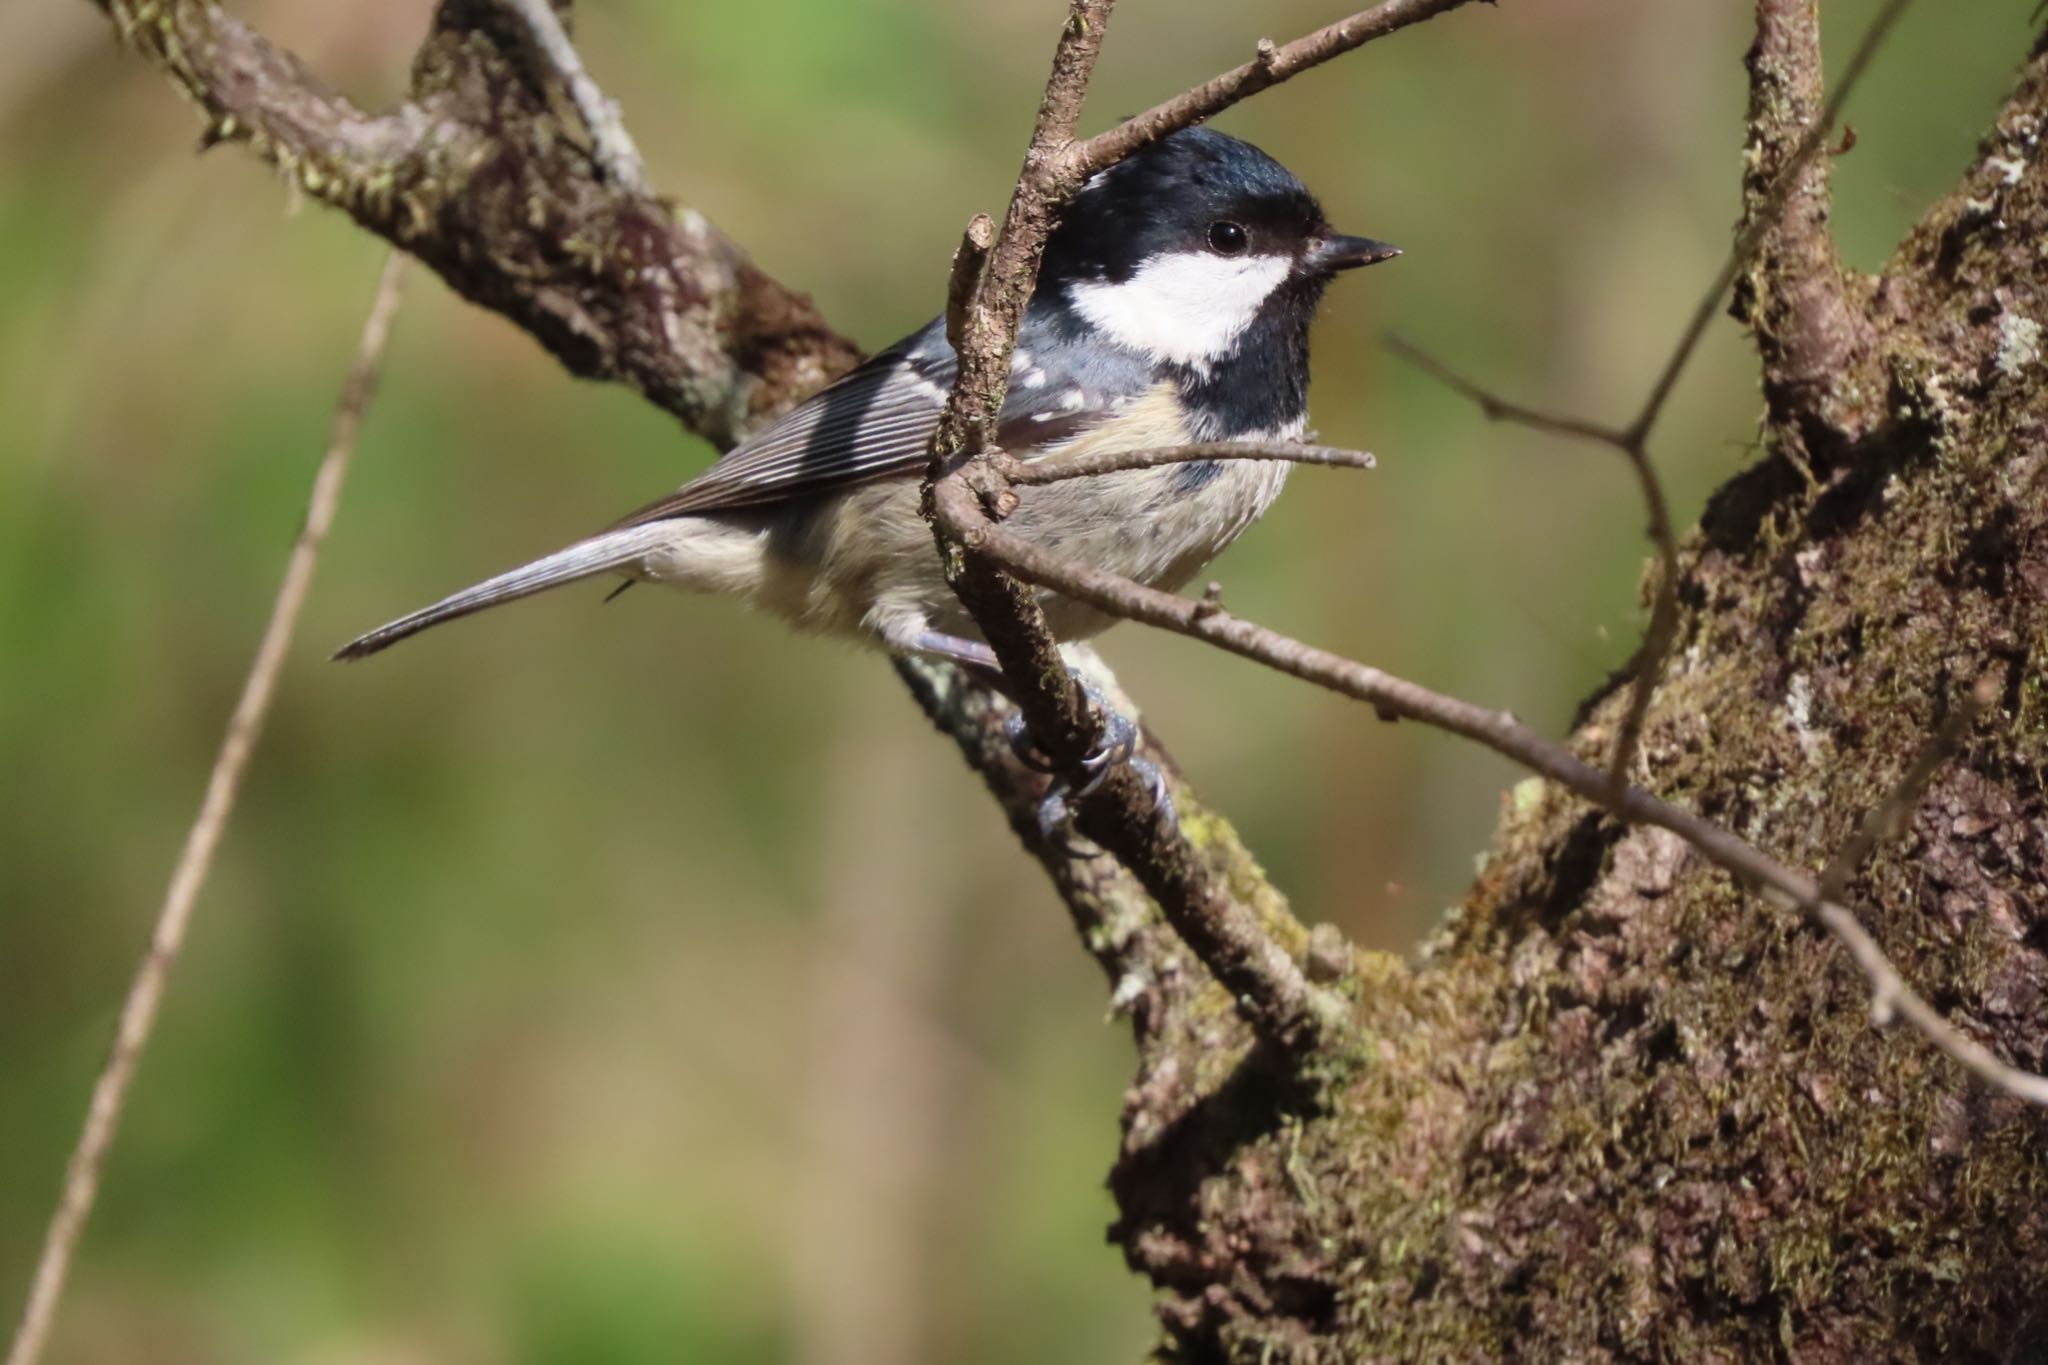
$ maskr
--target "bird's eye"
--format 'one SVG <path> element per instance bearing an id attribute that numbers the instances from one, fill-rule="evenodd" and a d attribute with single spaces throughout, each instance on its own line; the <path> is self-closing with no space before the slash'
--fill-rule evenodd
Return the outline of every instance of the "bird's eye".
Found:
<path id="1" fill-rule="evenodd" d="M 1207 238 L 1210 248 L 1220 255 L 1231 256 L 1243 253 L 1249 245 L 1248 233 L 1241 224 L 1226 220 L 1211 222 L 1208 228 Z"/>

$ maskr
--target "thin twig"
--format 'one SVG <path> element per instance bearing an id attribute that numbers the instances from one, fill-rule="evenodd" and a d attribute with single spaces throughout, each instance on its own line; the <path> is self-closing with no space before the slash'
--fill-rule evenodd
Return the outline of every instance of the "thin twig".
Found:
<path id="1" fill-rule="evenodd" d="M 561 80 L 592 138 L 595 159 L 611 184 L 634 194 L 644 192 L 644 166 L 636 145 L 626 129 L 617 106 L 588 74 L 551 0 L 499 0 L 523 22 L 533 43 Z"/>
<path id="2" fill-rule="evenodd" d="M 1501 397 L 1461 373 L 1403 336 L 1391 334 L 1385 339 L 1390 349 L 1457 393 L 1474 402 L 1489 420 L 1505 421 L 1549 434 L 1606 445 L 1620 452 L 1635 475 L 1648 517 L 1647 533 L 1656 552 L 1657 564 L 1650 619 L 1641 645 L 1631 664 L 1636 679 L 1608 764 L 1611 784 L 1624 786 L 1678 622 L 1677 597 L 1678 557 L 1676 537 L 1665 493 L 1639 434 L 1580 418 L 1534 409 Z"/>
<path id="3" fill-rule="evenodd" d="M 1316 466 L 1370 470 L 1376 468 L 1376 457 L 1369 452 L 1292 442 L 1221 441 L 1122 451 L 1096 451 L 1054 460 L 1024 461 L 1000 452 L 990 452 L 989 461 L 1012 485 L 1031 486 L 1171 465 L 1226 459 L 1264 460 Z"/>
<path id="4" fill-rule="evenodd" d="M 1849 98 L 1898 19 L 1912 0 L 1888 0 L 1857 45 L 1831 97 L 1737 237 L 1729 254 L 1706 293 L 1701 298 L 1636 417 L 1626 429 L 1632 445 L 1642 448 L 1725 296 L 1741 271 L 1747 266 L 1778 219 L 1809 162 L 1821 151 Z"/>
<path id="5" fill-rule="evenodd" d="M 313 483 L 303 527 L 293 547 L 269 619 L 216 758 L 201 806 L 176 864 L 148 946 L 125 999 L 110 1052 L 94 1089 L 80 1136 L 72 1154 L 6 1365 L 37 1365 L 52 1328 L 70 1266 L 87 1221 L 143 1050 L 150 1039 L 164 992 L 274 696 L 321 547 L 334 519 L 346 470 L 366 408 L 373 395 L 405 271 L 405 257 L 395 250 L 387 257 L 358 347 L 335 408 L 328 444 Z"/>
<path id="6" fill-rule="evenodd" d="M 1301 642 L 1236 616 L 1214 602 L 1183 598 L 1050 553 L 988 519 L 972 497 L 943 497 L 937 512 L 957 542 L 999 563 L 1019 577 L 1115 615 L 1195 638 L 1373 706 L 1382 715 L 1408 719 L 1473 740 L 1630 822 L 1667 828 L 1738 881 L 1781 908 L 1811 914 L 1846 946 L 1871 985 L 1876 1015 L 1894 1010 L 1914 1024 L 1936 1047 L 1982 1079 L 2032 1103 L 2048 1106 L 2048 1079 L 2005 1064 L 1954 1027 L 1908 987 L 1849 909 L 1822 897 L 1817 880 L 1786 866 L 1716 824 L 1630 785 L 1616 786 L 1608 775 L 1521 724 L 1511 714 L 1478 706 Z"/>
<path id="7" fill-rule="evenodd" d="M 1217 75 L 1075 146 L 1066 159 L 1083 176 L 1107 168 L 1136 150 L 1171 133 L 1204 120 L 1253 95 L 1395 31 L 1463 6 L 1473 0 L 1388 0 L 1283 45 L 1261 39 L 1251 61 Z"/>
<path id="8" fill-rule="evenodd" d="M 1403 335 L 1391 331 L 1383 338 L 1389 349 L 1453 391 L 1473 402 L 1489 421 L 1503 421 L 1560 436 L 1625 448 L 1627 437 L 1621 429 L 1568 415 L 1559 415 L 1531 408 L 1504 398 L 1463 375 Z"/>
<path id="9" fill-rule="evenodd" d="M 1945 1055 L 1984 1082 L 2034 1105 L 2048 1107 L 2048 1078 L 2011 1066 L 1955 1026 L 1908 985 L 1880 947 L 1849 908 L 1838 902 L 1825 900 L 1811 913 L 1845 947 L 1868 981 L 1871 996 L 1870 1013 L 1874 1027 L 1886 1027 L 1901 1016 Z"/>
<path id="10" fill-rule="evenodd" d="M 1624 428 L 1533 409 L 1503 398 L 1457 372 L 1402 337 L 1388 338 L 1391 349 L 1478 405 L 1490 420 L 1506 420 L 1538 430 L 1610 446 L 1623 453 L 1638 481 L 1658 562 L 1650 616 L 1642 644 L 1630 664 L 1634 679 L 1609 762 L 1610 783 L 1624 785 L 1676 635 L 1678 623 L 1678 552 L 1666 494 L 1648 454 L 1648 438 L 1728 289 L 1756 252 L 1784 209 L 1801 174 L 1826 141 L 1848 99 L 1909 0 L 1889 0 L 1858 45 L 1834 93 L 1737 237 L 1714 282 L 1698 303 L 1636 417 Z"/>

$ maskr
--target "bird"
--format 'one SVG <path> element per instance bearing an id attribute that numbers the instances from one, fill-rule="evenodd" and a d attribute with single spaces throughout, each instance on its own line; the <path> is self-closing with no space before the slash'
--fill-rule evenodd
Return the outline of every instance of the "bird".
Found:
<path id="1" fill-rule="evenodd" d="M 1169 134 L 1092 176 L 1058 215 L 1020 328 L 993 443 L 1019 461 L 1057 461 L 1086 453 L 1238 440 L 1298 440 L 1307 422 L 1310 321 L 1335 275 L 1401 254 L 1386 242 L 1335 232 L 1317 200 L 1294 174 L 1254 145 L 1200 125 Z M 372 630 L 339 649 L 337 659 L 361 659 L 431 627 L 571 582 L 604 575 L 733 596 L 806 632 L 854 638 L 900 654 L 934 656 L 992 671 L 994 657 L 948 582 L 919 502 L 930 442 L 957 372 L 942 316 L 866 361 L 724 455 L 695 479 L 601 531 Z M 1124 471 L 1027 488 L 1006 526 L 1046 550 L 1169 591 L 1185 584 L 1264 513 L 1282 490 L 1286 462 L 1221 459 Z M 1048 625 L 1062 642 L 1089 639 L 1113 622 L 1096 607 L 1042 591 Z"/>

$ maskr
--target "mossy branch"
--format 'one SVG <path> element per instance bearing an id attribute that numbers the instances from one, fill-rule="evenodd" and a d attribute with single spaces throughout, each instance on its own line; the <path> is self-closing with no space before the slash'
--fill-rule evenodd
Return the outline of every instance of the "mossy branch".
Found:
<path id="1" fill-rule="evenodd" d="M 489 0 L 445 0 L 415 61 L 408 98 L 389 112 L 369 113 L 325 86 L 296 59 L 208 0 L 97 0 L 134 50 L 162 68 L 203 111 L 205 143 L 244 142 L 308 196 L 341 209 L 362 226 L 421 259 L 463 297 L 504 315 L 532 334 L 575 375 L 625 382 L 721 448 L 857 362 L 858 348 L 827 325 L 810 300 L 766 275 L 708 221 L 608 172 L 583 130 L 562 123 L 548 87 L 561 75 L 536 76 L 519 23 Z"/>

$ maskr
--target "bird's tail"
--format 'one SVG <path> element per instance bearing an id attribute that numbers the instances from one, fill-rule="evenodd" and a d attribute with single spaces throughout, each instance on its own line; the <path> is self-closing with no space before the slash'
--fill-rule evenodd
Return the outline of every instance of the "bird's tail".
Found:
<path id="1" fill-rule="evenodd" d="M 333 657 L 339 660 L 361 659 L 436 625 L 535 594 L 557 586 L 621 568 L 662 544 L 672 529 L 657 523 L 612 530 L 576 543 L 557 552 L 474 585 L 380 627 L 346 644 Z"/>

